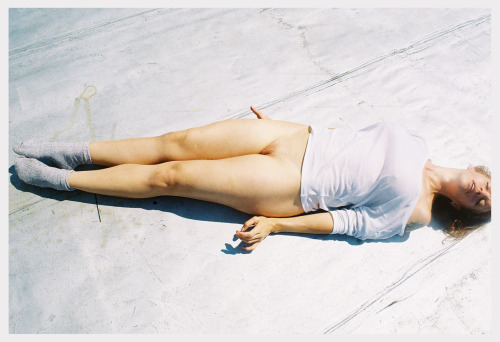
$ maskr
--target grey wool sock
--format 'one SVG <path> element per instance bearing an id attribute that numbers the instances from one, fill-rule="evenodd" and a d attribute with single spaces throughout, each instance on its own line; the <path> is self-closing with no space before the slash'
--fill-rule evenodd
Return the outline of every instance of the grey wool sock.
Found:
<path id="1" fill-rule="evenodd" d="M 13 149 L 16 153 L 29 158 L 35 158 L 49 165 L 53 165 L 65 169 L 71 170 L 80 165 L 88 164 L 92 164 L 92 163 L 89 151 L 89 142 L 71 143 L 49 142 L 37 142 L 33 140 L 29 140 L 17 145 Z"/>
<path id="2" fill-rule="evenodd" d="M 22 181 L 28 184 L 44 188 L 51 188 L 59 190 L 70 191 L 76 190 L 69 186 L 68 181 L 69 176 L 74 170 L 60 169 L 48 166 L 36 159 L 30 158 L 18 158 L 14 164 L 17 175 Z"/>

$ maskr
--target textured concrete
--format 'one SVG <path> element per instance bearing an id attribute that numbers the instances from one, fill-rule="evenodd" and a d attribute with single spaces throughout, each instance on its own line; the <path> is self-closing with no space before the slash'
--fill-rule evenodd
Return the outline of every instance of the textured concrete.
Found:
<path id="1" fill-rule="evenodd" d="M 491 163 L 490 52 L 490 12 L 486 9 L 421 9 L 417 10 L 365 9 L 104 9 L 11 9 L 9 14 L 9 146 L 29 138 L 59 141 L 103 140 L 155 135 L 221 120 L 251 117 L 248 106 L 256 106 L 275 119 L 334 127 L 361 128 L 379 120 L 393 120 L 425 136 L 434 164 L 456 167 Z M 439 227 L 427 227 L 387 240 L 362 242 L 350 237 L 282 234 L 270 236 L 252 253 L 243 252 L 233 234 L 249 216 L 220 205 L 179 198 L 128 200 L 78 192 L 68 193 L 39 189 L 21 183 L 11 168 L 9 187 L 9 332 L 16 333 L 462 333 L 484 334 L 492 331 L 490 224 L 458 242 L 446 239 Z M 9 166 L 18 157 L 9 149 Z"/>

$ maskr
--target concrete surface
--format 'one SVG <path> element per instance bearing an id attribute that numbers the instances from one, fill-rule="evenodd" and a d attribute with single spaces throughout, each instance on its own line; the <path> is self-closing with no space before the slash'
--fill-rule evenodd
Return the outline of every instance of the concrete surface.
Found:
<path id="1" fill-rule="evenodd" d="M 103 140 L 156 135 L 225 119 L 250 118 L 250 104 L 276 119 L 335 127 L 361 128 L 379 120 L 395 120 L 409 129 L 417 129 L 427 140 L 433 163 L 455 167 L 480 164 L 491 165 L 491 107 L 490 10 L 484 9 L 11 9 L 9 13 L 9 146 L 29 138 L 59 141 Z M 78 192 L 66 193 L 35 188 L 21 183 L 11 168 L 9 191 L 9 333 L 305 333 L 312 334 L 361 333 L 450 333 L 483 334 L 492 332 L 491 223 L 458 242 L 447 239 L 439 227 L 427 227 L 387 240 L 362 242 L 350 237 L 282 234 L 270 236 L 252 253 L 243 252 L 233 234 L 249 216 L 220 205 L 179 198 L 128 200 Z M 17 156 L 9 148 L 8 161 L 11 166 Z"/>

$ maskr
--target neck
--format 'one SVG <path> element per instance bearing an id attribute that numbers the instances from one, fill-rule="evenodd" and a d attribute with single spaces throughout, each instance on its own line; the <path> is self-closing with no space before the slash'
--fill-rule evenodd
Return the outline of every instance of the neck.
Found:
<path id="1" fill-rule="evenodd" d="M 426 182 L 427 186 L 429 190 L 429 194 L 433 199 L 437 194 L 442 195 L 451 198 L 454 194 L 455 185 L 459 175 L 463 171 L 460 169 L 443 167 L 436 165 L 434 165 L 429 160 L 425 166 L 424 178 Z"/>

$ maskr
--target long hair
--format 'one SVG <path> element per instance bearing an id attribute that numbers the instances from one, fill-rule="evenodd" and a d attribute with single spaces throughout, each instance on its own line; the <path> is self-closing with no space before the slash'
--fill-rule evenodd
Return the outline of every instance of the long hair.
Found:
<path id="1" fill-rule="evenodd" d="M 464 208 L 458 210 L 453 207 L 449 198 L 441 195 L 436 195 L 433 201 L 432 208 L 432 219 L 441 226 L 448 235 L 449 236 L 455 238 L 462 238 L 474 230 L 491 221 L 491 211 L 484 213 L 475 212 Z M 491 174 L 488 168 L 484 166 L 477 166 L 473 168 L 491 180 Z"/>

